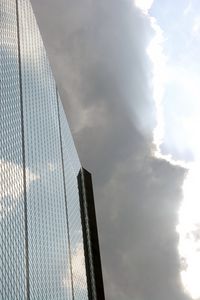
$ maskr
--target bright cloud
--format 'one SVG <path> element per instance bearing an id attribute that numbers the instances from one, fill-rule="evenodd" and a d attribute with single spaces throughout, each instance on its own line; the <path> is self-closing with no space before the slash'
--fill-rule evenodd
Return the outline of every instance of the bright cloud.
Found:
<path id="1" fill-rule="evenodd" d="M 156 148 L 156 152 L 160 152 L 159 148 L 162 142 L 164 134 L 164 123 L 163 114 L 162 101 L 164 90 L 164 86 L 166 78 L 166 58 L 163 52 L 163 46 L 162 46 L 164 38 L 163 37 L 163 33 L 161 29 L 154 18 L 150 17 L 152 28 L 154 29 L 155 33 L 154 37 L 149 45 L 147 49 L 147 53 L 153 65 L 153 96 L 155 103 L 156 109 L 157 125 L 154 131 L 153 143 L 155 144 Z"/>
<path id="2" fill-rule="evenodd" d="M 200 17 L 196 17 L 194 20 L 193 27 L 192 26 L 192 31 L 193 35 L 199 37 L 200 35 Z"/>
<path id="3" fill-rule="evenodd" d="M 134 2 L 136 6 L 136 7 L 140 8 L 143 12 L 147 13 L 150 8 L 152 7 L 154 0 L 135 0 L 135 2 Z"/>
<path id="4" fill-rule="evenodd" d="M 20 199 L 21 195 L 23 195 L 24 188 L 23 187 L 23 168 L 15 163 L 3 160 L 0 160 L 0 175 L 1 173 L 0 180 L 0 209 L 1 217 L 5 216 L 15 208 L 17 204 Z M 38 179 L 38 177 L 27 169 L 26 168 L 27 182 L 27 187 L 29 186 L 31 182 Z"/>
<path id="5" fill-rule="evenodd" d="M 77 289 L 85 289 L 86 285 L 85 281 L 86 279 L 85 266 L 85 262 L 84 251 L 82 243 L 81 243 L 77 245 L 76 249 L 73 254 L 71 264 L 72 262 L 73 281 L 74 287 Z M 69 272 L 63 280 L 63 286 L 67 288 L 71 288 L 71 280 Z"/>
<path id="6" fill-rule="evenodd" d="M 156 33 L 147 50 L 148 55 L 153 65 L 153 93 L 156 109 L 157 125 L 154 131 L 153 139 L 154 149 L 154 156 L 164 159 L 172 164 L 182 166 L 188 168 L 188 174 L 183 185 L 183 199 L 179 214 L 177 230 L 179 237 L 178 251 L 181 263 L 180 278 L 186 293 L 196 300 L 200 299 L 200 287 L 199 283 L 200 271 L 200 205 L 199 201 L 200 195 L 199 179 L 200 161 L 200 144 L 196 134 L 200 129 L 200 123 L 199 119 L 200 111 L 199 98 L 200 94 L 199 83 L 199 76 L 188 70 L 186 72 L 186 66 L 182 66 L 173 65 L 169 67 L 167 64 L 167 58 L 164 53 L 164 34 L 161 29 L 156 20 L 149 15 L 148 10 L 152 5 L 151 1 L 138 1 L 134 1 L 138 7 L 147 12 L 147 16 L 150 18 L 152 27 Z M 169 146 L 176 148 L 189 149 L 193 155 L 195 161 L 193 163 L 187 160 L 175 160 L 169 150 L 169 155 L 164 155 L 161 149 L 161 147 L 165 141 L 166 131 L 165 127 L 170 128 L 168 124 L 170 121 L 172 126 L 174 140 L 168 139 Z M 173 98 L 169 99 L 171 109 L 174 109 L 173 115 L 175 119 L 166 119 L 165 110 L 169 104 L 163 102 L 164 93 L 167 82 L 170 86 L 174 86 L 182 92 L 182 99 Z M 200 25 L 199 18 L 195 19 L 191 33 L 196 35 L 199 34 Z"/>
<path id="7" fill-rule="evenodd" d="M 198 163 L 194 163 L 191 167 L 188 174 L 183 186 L 183 192 L 184 198 L 179 213 L 179 224 L 177 227 L 177 231 L 179 234 L 179 246 L 178 248 L 180 256 L 182 262 L 181 279 L 186 291 L 191 295 L 193 299 L 199 299 L 200 295 L 200 287 L 199 283 L 200 271 L 200 204 L 199 200 L 200 196 L 199 177 L 199 172 L 200 166 Z"/>

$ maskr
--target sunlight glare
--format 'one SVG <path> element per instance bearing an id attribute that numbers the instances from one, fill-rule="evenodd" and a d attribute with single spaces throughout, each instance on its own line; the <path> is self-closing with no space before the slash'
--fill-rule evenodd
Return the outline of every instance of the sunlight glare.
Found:
<path id="1" fill-rule="evenodd" d="M 182 187 L 183 195 L 182 203 L 178 213 L 178 224 L 176 230 L 179 236 L 178 248 L 178 252 L 180 260 L 180 277 L 185 293 L 195 300 L 200 300 L 200 286 L 199 282 L 200 274 L 200 185 L 199 181 L 200 173 L 200 144 L 197 137 L 200 127 L 199 114 L 200 116 L 200 105 L 198 100 L 200 95 L 199 81 L 199 77 L 192 72 L 180 69 L 177 65 L 167 66 L 167 58 L 164 52 L 164 34 L 156 19 L 150 16 L 148 11 L 151 7 L 154 1 L 149 1 L 135 0 L 135 5 L 141 9 L 148 17 L 154 30 L 155 34 L 147 49 L 147 53 L 153 66 L 153 77 L 152 81 L 153 91 L 153 95 L 156 111 L 156 118 L 157 124 L 153 133 L 153 153 L 154 157 L 168 161 L 170 164 L 186 168 L 188 172 Z M 163 100 L 166 84 L 170 82 L 182 89 L 185 99 L 182 99 L 182 105 L 181 109 L 182 115 L 179 110 L 176 113 L 178 122 L 180 122 L 183 132 L 177 132 L 177 137 L 176 141 L 182 149 L 189 149 L 193 155 L 194 161 L 175 160 L 172 154 L 164 155 L 161 150 L 165 135 L 165 126 L 170 120 L 164 118 L 164 108 Z M 179 135 L 184 135 L 183 143 L 179 143 Z M 171 140 L 172 146 L 175 141 Z"/>
<path id="2" fill-rule="evenodd" d="M 183 187 L 183 199 L 181 207 L 179 213 L 179 224 L 177 227 L 177 231 L 179 235 L 179 244 L 178 249 L 181 261 L 181 280 L 186 292 L 194 299 L 200 299 L 200 287 L 199 283 L 200 273 L 200 200 L 199 202 L 200 197 L 199 174 L 200 166 L 197 162 L 191 166 L 191 167 L 184 182 Z"/>
<path id="3" fill-rule="evenodd" d="M 134 2 L 136 7 L 137 7 L 143 11 L 143 12 L 147 13 L 150 8 L 152 7 L 154 0 L 135 0 Z"/>

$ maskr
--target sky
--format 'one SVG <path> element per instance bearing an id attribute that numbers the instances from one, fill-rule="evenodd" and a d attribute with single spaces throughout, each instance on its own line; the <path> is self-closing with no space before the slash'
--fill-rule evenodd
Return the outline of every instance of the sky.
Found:
<path id="1" fill-rule="evenodd" d="M 93 178 L 106 298 L 108 300 L 120 299 L 127 300 L 200 300 L 200 291 L 198 281 L 200 270 L 199 239 L 200 217 L 198 200 L 200 193 L 198 186 L 199 147 L 198 138 L 200 103 L 199 73 L 200 21 L 199 13 L 200 5 L 198 0 L 178 0 L 174 1 L 154 0 L 56 0 L 31 0 L 35 12 L 58 86 L 62 100 L 82 164 L 93 173 Z"/>

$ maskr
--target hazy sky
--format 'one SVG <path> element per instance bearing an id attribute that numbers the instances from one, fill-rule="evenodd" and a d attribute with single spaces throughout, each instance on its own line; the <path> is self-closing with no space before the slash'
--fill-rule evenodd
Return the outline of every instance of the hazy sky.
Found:
<path id="1" fill-rule="evenodd" d="M 199 276 L 200 271 L 199 240 L 200 217 L 198 184 L 199 146 L 198 140 L 200 104 L 199 72 L 200 62 L 199 56 L 200 42 L 200 0 L 142 0 L 43 0 L 31 0 L 37 17 L 61 96 L 82 164 L 93 173 L 96 207 L 97 211 L 106 297 L 107 300 L 183 300 L 200 299 Z M 188 292 L 184 293 L 183 285 Z"/>

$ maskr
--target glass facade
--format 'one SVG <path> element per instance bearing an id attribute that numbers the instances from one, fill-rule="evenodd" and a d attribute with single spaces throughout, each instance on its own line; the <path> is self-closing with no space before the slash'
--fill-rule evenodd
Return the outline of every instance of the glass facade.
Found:
<path id="1" fill-rule="evenodd" d="M 81 167 L 58 92 L 51 71 L 45 50 L 29 0 L 0 0 L 0 300 L 13 300 L 17 299 L 38 300 L 85 300 L 89 299 L 84 247 L 77 176 Z"/>
<path id="2" fill-rule="evenodd" d="M 72 262 L 72 268 L 74 295 L 75 299 L 81 299 L 85 300 L 88 299 L 87 285 L 85 264 L 83 242 L 82 229 L 80 212 L 79 193 L 77 183 L 77 177 L 80 167 L 78 159 L 70 132 L 69 128 L 65 120 L 66 118 L 59 97 L 58 98 L 59 106 L 59 110 L 61 130 L 62 135 L 61 138 L 63 153 L 63 164 L 65 177 L 66 189 L 66 196 L 68 208 L 69 233 L 70 237 L 70 243 Z"/>
<path id="3" fill-rule="evenodd" d="M 24 204 L 23 181 L 23 166 L 21 124 L 21 108 L 19 78 L 18 45 L 16 6 L 15 1 L 0 0 L 0 5 L 0 299 L 25 299 L 25 241 L 24 218 Z"/>
<path id="4" fill-rule="evenodd" d="M 29 273 L 29 285 L 30 299 L 68 299 L 72 293 L 70 284 L 67 288 L 63 285 L 63 280 L 69 265 L 69 258 L 64 190 L 59 130 L 56 87 L 51 72 L 45 51 L 29 1 L 23 0 L 18 0 L 20 48 L 22 89 L 24 120 L 25 157 L 26 167 L 26 176 L 27 182 L 30 182 L 29 173 L 34 174 L 36 179 L 29 187 L 26 182 L 27 198 L 27 217 L 28 239 Z"/>

